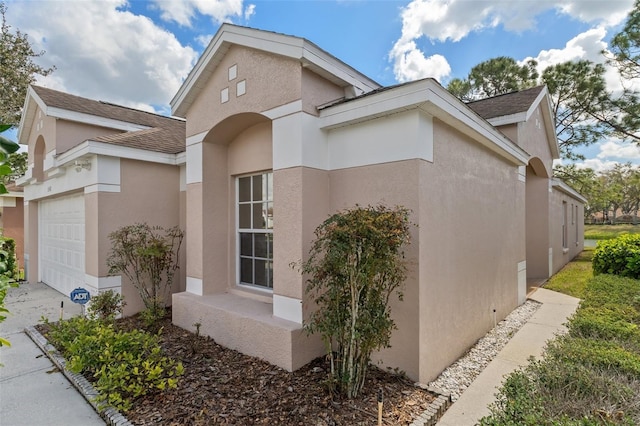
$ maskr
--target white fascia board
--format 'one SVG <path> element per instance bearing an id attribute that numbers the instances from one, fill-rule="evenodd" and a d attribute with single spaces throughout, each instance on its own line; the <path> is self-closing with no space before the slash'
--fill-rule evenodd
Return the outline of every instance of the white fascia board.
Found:
<path id="1" fill-rule="evenodd" d="M 460 101 L 432 80 L 428 79 L 404 85 L 337 105 L 320 111 L 320 128 L 327 130 L 390 115 L 399 112 L 419 108 L 431 115 L 453 126 L 516 165 L 527 165 L 530 156 L 487 122 L 481 118 Z"/>
<path id="2" fill-rule="evenodd" d="M 19 144 L 26 145 L 28 144 L 28 134 L 24 133 L 25 128 L 30 130 L 35 120 L 35 113 L 38 106 L 43 110 L 47 107 L 35 92 L 31 86 L 29 86 L 23 108 L 23 112 L 19 126 L 17 135 Z"/>
<path id="3" fill-rule="evenodd" d="M 168 154 L 128 147 L 119 146 L 101 142 L 89 141 L 84 142 L 56 157 L 56 165 L 60 166 L 64 165 L 81 157 L 88 155 L 101 155 L 129 159 L 171 165 L 178 165 L 178 154 Z"/>
<path id="4" fill-rule="evenodd" d="M 306 43 L 302 52 L 303 65 L 309 63 L 314 65 L 321 69 L 324 73 L 328 73 L 332 80 L 338 79 L 344 83 L 361 88 L 364 92 L 368 92 L 380 88 L 381 85 L 349 66 L 335 58 L 316 46 L 310 43 Z"/>
<path id="5" fill-rule="evenodd" d="M 527 112 L 521 112 L 519 113 L 496 117 L 488 119 L 487 120 L 490 124 L 496 127 L 522 122 L 526 121 L 527 117 Z"/>
<path id="6" fill-rule="evenodd" d="M 546 87 L 544 91 L 546 95 L 544 101 L 540 105 L 545 121 L 550 125 L 545 126 L 548 139 L 553 159 L 560 159 L 560 153 L 559 144 L 557 138 L 555 123 L 555 118 L 552 109 L 551 101 L 546 89 Z"/>
<path id="7" fill-rule="evenodd" d="M 552 178 L 552 187 L 560 191 L 583 203 L 587 203 L 588 200 L 575 190 L 568 185 L 562 180 L 557 178 Z"/>
<path id="8" fill-rule="evenodd" d="M 86 114 L 55 107 L 47 107 L 45 111 L 47 116 L 66 120 L 70 121 L 77 122 L 120 130 L 127 131 L 132 131 L 149 129 L 150 127 L 118 120 L 110 119 L 89 114 Z"/>

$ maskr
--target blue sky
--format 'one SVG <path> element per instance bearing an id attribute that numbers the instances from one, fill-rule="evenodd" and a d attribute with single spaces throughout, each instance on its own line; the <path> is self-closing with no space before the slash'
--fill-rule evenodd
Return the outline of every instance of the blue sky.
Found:
<path id="1" fill-rule="evenodd" d="M 40 61 L 44 65 L 56 65 L 56 71 L 38 84 L 75 94 L 166 114 L 170 113 L 168 103 L 208 42 L 224 21 L 305 38 L 385 86 L 432 76 L 445 85 L 451 78 L 465 77 L 473 65 L 498 56 L 510 56 L 520 62 L 535 57 L 542 68 L 565 60 L 584 59 L 603 62 L 601 51 L 607 48 L 609 39 L 621 28 L 634 0 L 260 0 L 6 0 L 8 24 L 28 34 L 35 48 L 47 51 Z M 583 164 L 600 170 L 616 162 L 629 161 L 640 164 L 640 147 L 615 141 L 606 141 L 582 151 L 589 159 Z M 612 91 L 617 89 L 617 80 L 612 72 L 609 77 Z"/>

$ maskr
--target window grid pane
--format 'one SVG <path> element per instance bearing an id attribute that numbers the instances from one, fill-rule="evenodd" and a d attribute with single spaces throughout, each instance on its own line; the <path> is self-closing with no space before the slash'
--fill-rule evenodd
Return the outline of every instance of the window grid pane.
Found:
<path id="1" fill-rule="evenodd" d="M 262 174 L 238 178 L 238 215 L 239 267 L 239 280 L 241 284 L 246 284 L 273 289 L 273 174 L 268 172 Z"/>

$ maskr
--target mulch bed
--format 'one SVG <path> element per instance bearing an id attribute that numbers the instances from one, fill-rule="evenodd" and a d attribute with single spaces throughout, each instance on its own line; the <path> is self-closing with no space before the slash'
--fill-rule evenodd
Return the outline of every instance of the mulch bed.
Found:
<path id="1" fill-rule="evenodd" d="M 357 399 L 346 400 L 331 396 L 322 384 L 327 378 L 328 364 L 324 358 L 319 358 L 299 370 L 291 373 L 261 360 L 218 345 L 211 339 L 200 336 L 171 324 L 170 315 L 162 324 L 161 345 L 167 356 L 182 362 L 185 369 L 177 388 L 136 399 L 131 410 L 123 414 L 135 425 L 315 425 L 319 426 L 338 425 L 377 425 L 377 395 L 381 388 L 384 396 L 383 425 L 408 425 L 424 412 L 436 396 L 420 388 L 403 376 L 389 373 L 370 366 L 364 391 Z M 137 316 L 119 320 L 119 326 L 126 329 L 143 328 Z M 39 326 L 41 332 L 46 335 L 46 326 Z"/>

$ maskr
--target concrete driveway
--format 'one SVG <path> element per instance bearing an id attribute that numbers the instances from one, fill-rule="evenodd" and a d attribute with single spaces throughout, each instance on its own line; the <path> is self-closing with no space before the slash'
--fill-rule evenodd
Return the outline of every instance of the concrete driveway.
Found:
<path id="1" fill-rule="evenodd" d="M 85 399 L 24 332 L 25 327 L 37 325 L 43 316 L 54 322 L 60 318 L 60 304 L 64 302 L 63 314 L 65 318 L 81 314 L 81 306 L 71 302 L 68 295 L 64 295 L 43 284 L 22 284 L 17 288 L 10 288 L 4 303 L 10 313 L 7 318 L 0 326 L 0 335 L 11 342 L 11 347 L 0 347 L 0 363 L 5 364 L 0 369 L 0 425 L 5 426 L 77 426 L 102 426 L 106 424 Z"/>

